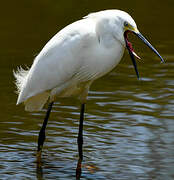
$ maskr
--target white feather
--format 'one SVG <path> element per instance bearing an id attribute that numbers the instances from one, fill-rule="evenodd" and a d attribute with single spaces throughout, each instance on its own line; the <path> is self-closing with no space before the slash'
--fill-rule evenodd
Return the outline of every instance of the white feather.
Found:
<path id="1" fill-rule="evenodd" d="M 35 59 L 33 64 L 29 70 L 24 70 L 21 68 L 14 74 L 19 95 L 18 97 L 17 104 L 24 102 L 26 109 L 30 111 L 37 110 L 41 110 L 48 99 L 54 100 L 58 96 L 65 96 L 78 95 L 82 101 L 85 101 L 90 84 L 96 79 L 102 76 L 114 68 L 119 62 L 123 54 L 125 43 L 123 37 L 123 27 L 119 27 L 122 20 L 118 18 L 120 11 L 113 10 L 89 14 L 85 19 L 80 20 L 69 25 L 56 34 L 45 46 Z M 132 20 L 130 16 L 125 13 L 123 19 Z"/>
<path id="2" fill-rule="evenodd" d="M 17 68 L 17 71 L 13 71 L 13 74 L 16 80 L 15 82 L 17 89 L 17 94 L 20 94 L 21 91 L 23 86 L 24 85 L 27 78 L 27 75 L 29 71 L 29 68 L 26 69 L 28 70 L 23 69 L 21 66 Z"/>

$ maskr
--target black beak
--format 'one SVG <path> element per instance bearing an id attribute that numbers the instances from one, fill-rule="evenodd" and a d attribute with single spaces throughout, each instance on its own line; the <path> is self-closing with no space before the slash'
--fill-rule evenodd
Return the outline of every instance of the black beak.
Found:
<path id="1" fill-rule="evenodd" d="M 124 36 L 125 41 L 126 45 L 126 49 L 127 48 L 132 61 L 136 74 L 138 79 L 139 79 L 139 74 L 136 62 L 133 52 L 134 52 L 132 46 L 132 45 L 128 40 L 128 33 L 131 31 L 125 31 Z"/>
<path id="2" fill-rule="evenodd" d="M 139 80 L 139 74 L 136 62 L 134 55 L 131 49 L 130 48 L 129 44 L 126 42 L 126 46 L 128 50 L 130 56 L 135 70 L 138 80 Z"/>
<path id="3" fill-rule="evenodd" d="M 140 32 L 136 33 L 137 32 L 132 32 L 141 39 L 156 55 L 157 53 L 157 55 L 161 60 L 162 64 L 163 63 L 165 62 L 161 56 L 158 52 L 146 39 Z"/>
<path id="4" fill-rule="evenodd" d="M 128 40 L 127 34 L 130 32 L 132 32 L 142 40 L 153 52 L 157 54 L 157 55 L 161 60 L 162 63 L 164 63 L 164 61 L 160 54 L 158 52 L 145 38 L 141 33 L 132 31 L 127 31 L 124 33 L 125 43 L 126 41 L 126 46 L 128 50 L 130 56 L 135 70 L 138 80 L 139 78 L 139 74 L 137 66 L 135 59 L 135 56 L 133 55 L 136 55 L 135 52 L 134 52 L 131 44 Z"/>

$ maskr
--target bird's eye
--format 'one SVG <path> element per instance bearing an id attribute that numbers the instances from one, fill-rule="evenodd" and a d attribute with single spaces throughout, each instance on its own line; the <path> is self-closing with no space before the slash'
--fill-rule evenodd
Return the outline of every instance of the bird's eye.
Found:
<path id="1" fill-rule="evenodd" d="M 127 21 L 125 21 L 124 24 L 125 28 L 126 27 L 129 25 Z"/>

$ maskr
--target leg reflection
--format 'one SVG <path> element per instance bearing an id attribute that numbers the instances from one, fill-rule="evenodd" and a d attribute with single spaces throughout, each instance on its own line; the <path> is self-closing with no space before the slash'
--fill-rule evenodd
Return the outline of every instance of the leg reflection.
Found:
<path id="1" fill-rule="evenodd" d="M 37 164 L 36 171 L 36 179 L 39 180 L 43 180 L 43 173 L 42 166 Z"/>
<path id="2" fill-rule="evenodd" d="M 82 160 L 79 158 L 77 165 L 76 172 L 76 180 L 79 180 L 81 178 L 82 166 Z"/>

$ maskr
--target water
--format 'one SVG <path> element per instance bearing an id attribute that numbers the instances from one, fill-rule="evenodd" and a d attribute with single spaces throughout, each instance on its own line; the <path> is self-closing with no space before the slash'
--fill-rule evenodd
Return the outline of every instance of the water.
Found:
<path id="1" fill-rule="evenodd" d="M 154 179 L 163 180 L 174 179 L 174 110 L 174 81 L 173 77 L 174 61 L 174 56 L 173 49 L 174 45 L 173 30 L 174 25 L 172 9 L 173 11 L 174 1 L 169 0 L 156 2 L 144 0 L 140 1 L 136 0 L 132 1 L 108 1 L 104 0 L 88 1 L 84 0 L 78 1 L 50 1 L 46 0 L 42 1 L 29 0 L 31 1 L 24 1 L 12 2 L 5 1 L 1 3 L 0 46 L 0 94 L 1 100 L 0 107 L 1 111 L 0 116 L 0 179 L 75 179 L 75 171 L 78 158 L 76 140 L 78 131 L 79 111 L 79 104 L 78 100 L 73 98 L 61 99 L 54 106 L 47 129 L 47 138 L 44 145 L 43 156 L 43 166 L 38 170 L 35 161 L 38 133 L 41 126 L 46 109 L 40 112 L 34 113 L 25 112 L 23 106 L 15 106 L 17 96 L 14 94 L 15 88 L 13 81 L 12 71 L 19 65 L 31 65 L 33 59 L 44 45 L 55 33 L 66 25 L 84 16 L 90 12 L 111 8 L 116 8 L 124 10 L 130 13 L 134 18 L 137 23 L 140 30 L 159 51 L 166 61 L 166 64 L 160 64 L 160 60 L 136 38 L 132 37 L 137 54 L 143 58 L 138 63 L 141 81 L 137 80 L 129 57 L 127 52 L 118 67 L 106 76 L 96 81 L 92 86 L 89 95 L 85 117 L 84 128 L 84 157 L 82 179 L 101 180 L 109 179 L 130 180 L 138 179 L 145 180 Z"/>

